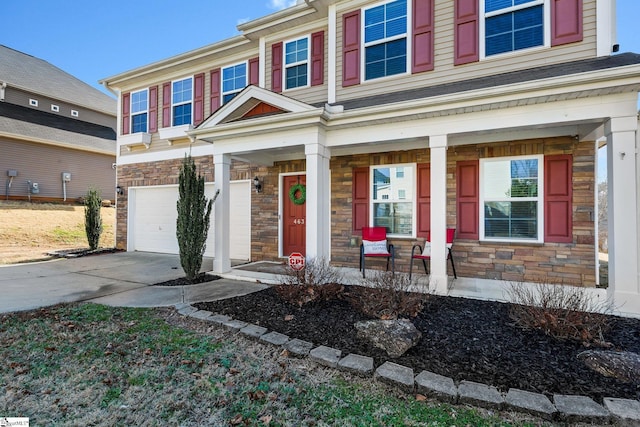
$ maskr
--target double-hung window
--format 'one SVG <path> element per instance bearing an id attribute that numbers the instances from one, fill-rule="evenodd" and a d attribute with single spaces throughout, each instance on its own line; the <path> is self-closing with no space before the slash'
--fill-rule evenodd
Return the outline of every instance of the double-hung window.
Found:
<path id="1" fill-rule="evenodd" d="M 291 89 L 301 87 L 309 86 L 309 57 L 310 53 L 309 44 L 309 37 L 304 37 L 299 39 L 293 40 L 285 43 L 284 54 L 285 58 L 285 89 Z"/>
<path id="2" fill-rule="evenodd" d="M 363 30 L 364 36 L 364 79 L 369 80 L 399 74 L 407 73 L 407 45 L 408 23 L 407 0 L 396 0 L 364 10 Z"/>
<path id="3" fill-rule="evenodd" d="M 235 96 L 247 86 L 247 62 L 227 67 L 222 69 L 222 98 L 223 104 L 225 104 L 235 97 Z"/>
<path id="4" fill-rule="evenodd" d="M 415 210 L 414 204 L 416 183 L 415 172 L 415 165 L 410 164 L 396 165 L 375 166 L 371 167 L 371 207 L 372 217 L 370 223 L 376 226 L 385 226 L 389 234 L 401 237 L 409 237 L 414 236 L 415 224 L 414 214 Z"/>
<path id="5" fill-rule="evenodd" d="M 192 110 L 193 88 L 193 80 L 192 77 L 177 81 L 172 82 L 172 108 L 173 120 L 172 122 L 173 126 L 178 126 L 192 123 Z"/>
<path id="6" fill-rule="evenodd" d="M 131 133 L 146 133 L 148 128 L 148 92 L 146 89 L 141 91 L 131 93 L 131 109 Z"/>
<path id="7" fill-rule="evenodd" d="M 485 56 L 487 56 L 545 45 L 545 9 L 547 0 L 484 0 L 484 26 Z"/>
<path id="8" fill-rule="evenodd" d="M 481 227 L 481 239 L 490 240 L 501 240 L 542 242 L 543 238 L 542 178 L 543 156 L 518 156 L 520 157 L 482 159 L 480 163 Z"/>

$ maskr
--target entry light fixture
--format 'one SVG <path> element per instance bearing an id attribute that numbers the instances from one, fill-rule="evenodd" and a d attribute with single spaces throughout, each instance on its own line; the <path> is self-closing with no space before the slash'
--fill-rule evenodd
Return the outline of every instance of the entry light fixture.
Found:
<path id="1" fill-rule="evenodd" d="M 116 191 L 118 195 L 122 195 L 124 194 L 124 190 L 121 186 L 117 186 L 116 189 Z"/>
<path id="2" fill-rule="evenodd" d="M 253 180 L 253 183 L 256 193 L 261 193 L 263 188 L 262 189 L 262 184 L 260 180 L 256 175 Z"/>

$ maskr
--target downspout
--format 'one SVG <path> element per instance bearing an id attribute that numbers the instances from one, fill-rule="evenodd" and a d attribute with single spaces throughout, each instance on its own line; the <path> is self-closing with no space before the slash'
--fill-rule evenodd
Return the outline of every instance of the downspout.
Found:
<path id="1" fill-rule="evenodd" d="M 3 81 L 0 81 L 0 102 L 4 102 L 5 98 L 5 92 L 7 85 L 7 83 Z"/>

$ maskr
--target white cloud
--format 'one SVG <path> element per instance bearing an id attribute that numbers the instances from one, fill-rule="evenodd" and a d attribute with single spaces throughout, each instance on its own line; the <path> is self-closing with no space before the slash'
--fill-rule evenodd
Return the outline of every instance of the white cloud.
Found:
<path id="1" fill-rule="evenodd" d="M 297 1 L 295 0 L 269 0 L 269 6 L 270 8 L 280 10 L 285 8 L 290 7 L 295 5 Z"/>

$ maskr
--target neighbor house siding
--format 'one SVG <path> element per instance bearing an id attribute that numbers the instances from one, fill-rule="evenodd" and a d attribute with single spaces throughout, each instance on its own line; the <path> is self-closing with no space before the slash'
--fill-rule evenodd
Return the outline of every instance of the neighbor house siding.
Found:
<path id="1" fill-rule="evenodd" d="M 61 172 L 71 172 L 71 181 L 66 184 L 67 201 L 73 201 L 85 195 L 91 186 L 96 187 L 100 192 L 103 199 L 114 200 L 115 194 L 115 175 L 112 166 L 115 159 L 114 155 L 106 155 L 70 149 L 52 145 L 41 144 L 4 138 L 0 138 L 0 169 L 5 175 L 7 170 L 18 170 L 18 176 L 14 179 L 9 193 L 12 198 L 27 199 L 29 195 L 27 181 L 39 183 L 40 193 L 31 195 L 31 200 L 54 201 L 63 201 L 63 188 L 61 176 Z M 3 185 L 2 195 L 6 197 L 6 186 Z"/>
<path id="2" fill-rule="evenodd" d="M 396 75 L 389 79 L 379 79 L 346 87 L 342 86 L 343 70 L 343 14 L 355 11 L 355 6 L 338 5 L 337 30 L 336 74 L 338 83 L 336 88 L 337 102 L 357 98 L 470 79 L 540 66 L 596 57 L 596 0 L 583 0 L 583 40 L 578 42 L 549 48 L 543 48 L 498 56 L 463 65 L 454 66 L 454 1 L 435 2 L 434 41 L 434 70 L 416 74 Z"/>

